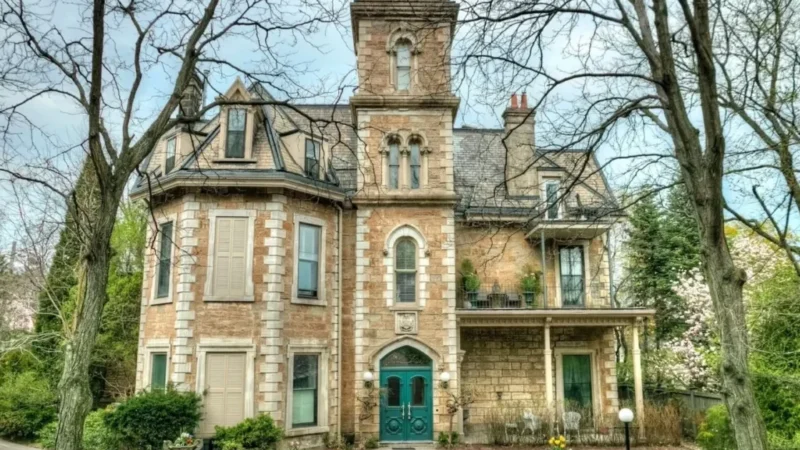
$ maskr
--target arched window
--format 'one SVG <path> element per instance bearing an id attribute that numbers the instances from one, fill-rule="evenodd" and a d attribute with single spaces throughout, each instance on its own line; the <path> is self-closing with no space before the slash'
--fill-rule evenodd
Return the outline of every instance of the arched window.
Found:
<path id="1" fill-rule="evenodd" d="M 410 189 L 419 189 L 421 184 L 420 172 L 421 166 L 421 155 L 420 151 L 421 143 L 420 139 L 415 137 L 410 140 L 410 169 L 409 173 L 410 181 Z"/>
<path id="2" fill-rule="evenodd" d="M 400 303 L 412 303 L 416 301 L 416 283 L 417 261 L 417 246 L 414 240 L 407 238 L 402 238 L 397 241 L 395 255 L 395 283 L 396 301 Z"/>
<path id="3" fill-rule="evenodd" d="M 388 185 L 391 189 L 399 189 L 399 175 L 400 161 L 399 140 L 395 137 L 389 139 L 389 157 L 388 168 L 389 172 Z"/>
<path id="4" fill-rule="evenodd" d="M 395 48 L 396 58 L 396 86 L 397 90 L 409 90 L 411 82 L 411 42 L 406 39 L 401 39 L 397 41 Z"/>

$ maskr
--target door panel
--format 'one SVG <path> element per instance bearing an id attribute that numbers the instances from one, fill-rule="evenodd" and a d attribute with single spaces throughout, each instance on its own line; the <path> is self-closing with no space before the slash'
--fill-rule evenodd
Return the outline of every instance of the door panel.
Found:
<path id="1" fill-rule="evenodd" d="M 431 370 L 401 369 L 384 369 L 381 374 L 381 382 L 380 386 L 382 390 L 380 414 L 380 440 L 385 441 L 425 441 L 433 439 L 432 420 L 432 401 Z"/>
<path id="2" fill-rule="evenodd" d="M 408 424 L 409 426 L 407 440 L 428 440 L 432 439 L 432 425 L 430 415 L 432 410 L 431 399 L 432 399 L 429 373 L 412 372 L 408 374 L 409 381 L 407 385 L 409 389 L 410 396 L 408 404 L 409 412 Z"/>

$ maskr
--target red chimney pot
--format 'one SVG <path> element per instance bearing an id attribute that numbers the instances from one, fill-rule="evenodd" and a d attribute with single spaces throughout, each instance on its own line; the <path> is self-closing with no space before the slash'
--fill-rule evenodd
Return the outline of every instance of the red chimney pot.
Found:
<path id="1" fill-rule="evenodd" d="M 527 99 L 527 95 L 524 91 L 521 97 L 521 108 L 523 109 L 527 109 L 528 107 Z"/>
<path id="2" fill-rule="evenodd" d="M 518 109 L 518 102 L 516 93 L 513 93 L 511 97 L 511 109 Z"/>

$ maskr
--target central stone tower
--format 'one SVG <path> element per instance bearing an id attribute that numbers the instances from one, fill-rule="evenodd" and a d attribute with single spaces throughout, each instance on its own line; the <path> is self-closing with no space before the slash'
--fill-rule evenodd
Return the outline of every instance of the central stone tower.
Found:
<path id="1" fill-rule="evenodd" d="M 449 419 L 446 412 L 447 389 L 458 390 L 458 337 L 455 315 L 456 288 L 454 208 L 458 199 L 454 189 L 453 124 L 460 100 L 451 91 L 450 52 L 459 7 L 455 2 L 427 0 L 366 0 L 350 4 L 359 82 L 358 92 L 349 100 L 357 127 L 358 191 L 352 200 L 356 211 L 354 317 L 354 380 L 358 398 L 370 394 L 362 379 L 367 371 L 383 389 L 403 370 L 392 365 L 400 355 L 423 355 L 427 365 L 417 373 L 423 382 L 408 393 L 426 406 L 405 405 L 405 414 L 398 416 L 391 405 L 380 404 L 372 413 L 357 401 L 355 432 L 379 436 L 382 441 L 424 441 L 433 439 L 433 433 L 446 430 Z M 445 371 L 450 383 L 437 382 Z"/>

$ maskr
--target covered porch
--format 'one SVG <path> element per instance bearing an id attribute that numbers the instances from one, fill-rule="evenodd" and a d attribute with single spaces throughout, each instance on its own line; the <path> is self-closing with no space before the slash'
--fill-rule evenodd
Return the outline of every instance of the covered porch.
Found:
<path id="1" fill-rule="evenodd" d="M 491 433 L 529 434 L 607 432 L 619 426 L 617 414 L 620 407 L 617 389 L 615 327 L 633 327 L 631 347 L 634 377 L 636 419 L 639 424 L 645 420 L 639 336 L 642 319 L 653 315 L 655 311 L 639 309 L 609 309 L 602 310 L 552 309 L 548 310 L 486 309 L 456 311 L 459 329 L 459 388 L 472 394 L 474 402 L 462 412 L 462 430 L 469 441 L 477 443 L 492 442 Z"/>

